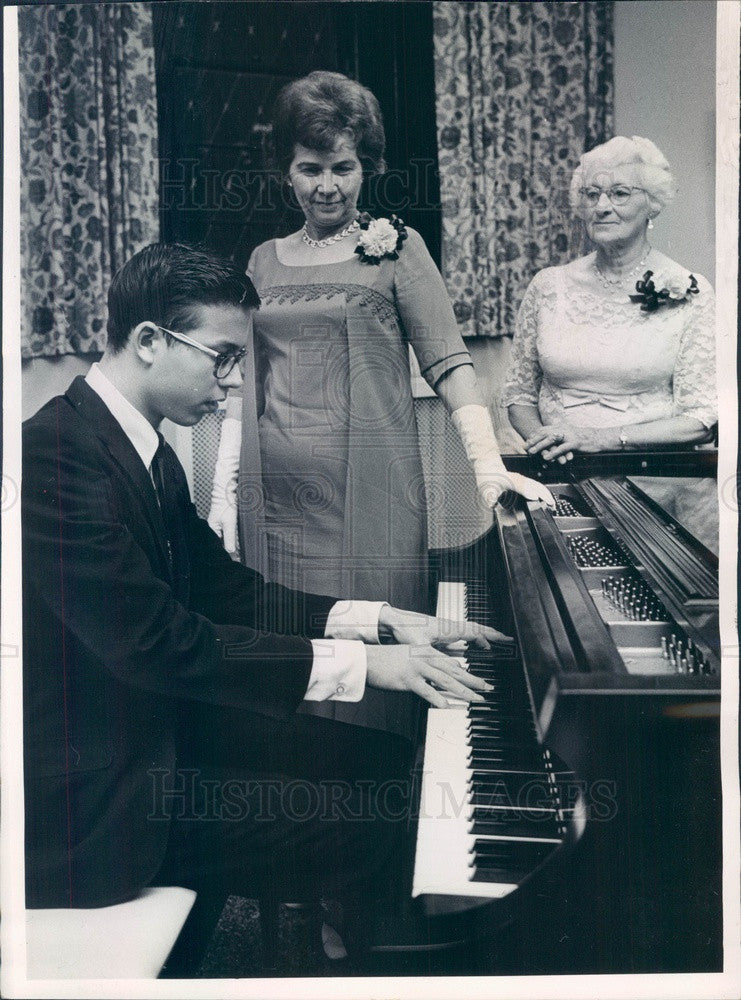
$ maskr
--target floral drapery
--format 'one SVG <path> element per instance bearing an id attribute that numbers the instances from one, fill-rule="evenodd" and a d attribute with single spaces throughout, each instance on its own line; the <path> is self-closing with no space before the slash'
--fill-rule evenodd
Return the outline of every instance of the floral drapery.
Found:
<path id="1" fill-rule="evenodd" d="M 435 83 L 442 210 L 442 268 L 463 336 L 512 336 L 517 310 L 528 281 L 539 268 L 571 259 L 581 251 L 580 230 L 571 217 L 568 201 L 569 179 L 581 153 L 612 135 L 613 111 L 612 58 L 612 3 L 606 2 L 434 2 Z"/>
<path id="2" fill-rule="evenodd" d="M 159 237 L 158 161 L 154 55 L 150 4 L 143 3 L 91 4 L 22 7 L 18 10 L 20 71 L 22 354 L 25 358 L 102 351 L 105 345 L 105 302 L 112 274 L 134 252 Z"/>

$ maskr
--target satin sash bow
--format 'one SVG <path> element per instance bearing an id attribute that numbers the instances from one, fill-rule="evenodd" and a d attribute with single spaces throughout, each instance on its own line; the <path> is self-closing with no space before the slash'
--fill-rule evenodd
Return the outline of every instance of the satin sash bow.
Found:
<path id="1" fill-rule="evenodd" d="M 623 412 L 627 411 L 630 404 L 630 396 L 624 395 L 605 393 L 576 389 L 560 389 L 560 393 L 563 407 L 566 409 L 591 403 L 598 403 L 606 407 Z"/>

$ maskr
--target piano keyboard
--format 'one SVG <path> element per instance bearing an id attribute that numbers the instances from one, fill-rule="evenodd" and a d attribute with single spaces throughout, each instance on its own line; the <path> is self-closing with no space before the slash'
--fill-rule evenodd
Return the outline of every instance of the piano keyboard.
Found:
<path id="1" fill-rule="evenodd" d="M 486 695 L 486 702 L 472 704 L 448 698 L 453 708 L 428 710 L 412 895 L 431 894 L 501 898 L 512 892 L 560 846 L 567 834 L 569 811 L 561 801 L 558 782 L 564 777 L 548 750 L 541 747 L 537 735 L 524 674 L 518 660 L 470 647 L 461 658 L 462 665 L 488 681 L 495 689 Z M 455 620 L 474 620 L 487 624 L 488 614 L 483 602 L 465 583 L 440 583 L 438 591 L 437 617 Z"/>

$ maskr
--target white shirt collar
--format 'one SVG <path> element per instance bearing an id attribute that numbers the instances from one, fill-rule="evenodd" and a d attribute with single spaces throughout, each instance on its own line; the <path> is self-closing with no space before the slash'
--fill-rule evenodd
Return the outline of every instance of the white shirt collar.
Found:
<path id="1" fill-rule="evenodd" d="M 98 363 L 93 363 L 85 379 L 87 383 L 99 396 L 119 424 L 139 455 L 146 468 L 149 469 L 159 443 L 158 434 L 149 422 L 121 393 L 104 374 Z"/>

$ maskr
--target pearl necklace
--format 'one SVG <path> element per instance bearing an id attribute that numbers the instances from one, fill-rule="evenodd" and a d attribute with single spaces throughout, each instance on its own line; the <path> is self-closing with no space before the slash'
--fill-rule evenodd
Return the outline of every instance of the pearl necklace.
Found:
<path id="1" fill-rule="evenodd" d="M 330 237 L 322 239 L 316 240 L 310 237 L 308 233 L 306 223 L 302 226 L 301 237 L 304 243 L 313 249 L 319 249 L 328 247 L 357 231 L 360 227 L 359 219 L 355 218 L 347 227 L 340 232 Z"/>
<path id="2" fill-rule="evenodd" d="M 643 258 L 629 271 L 616 277 L 609 276 L 603 272 L 597 264 L 597 260 L 596 255 L 593 261 L 593 266 L 597 276 L 604 289 L 608 289 L 621 286 L 627 281 L 637 276 L 642 277 L 646 263 L 652 251 L 652 247 L 649 246 L 648 250 Z"/>

